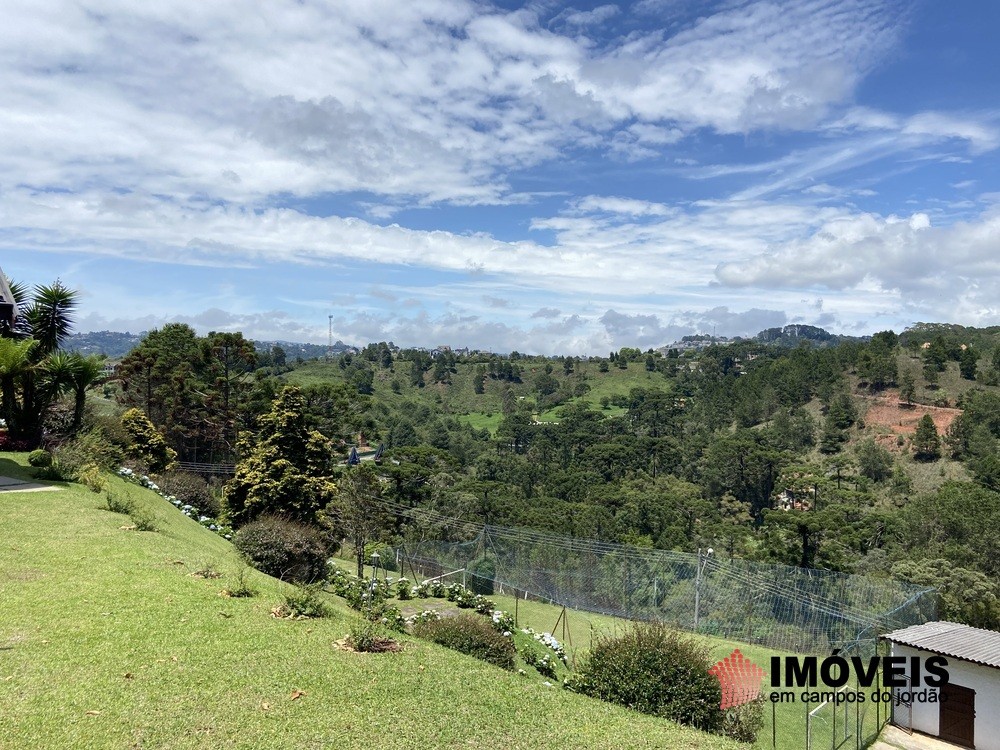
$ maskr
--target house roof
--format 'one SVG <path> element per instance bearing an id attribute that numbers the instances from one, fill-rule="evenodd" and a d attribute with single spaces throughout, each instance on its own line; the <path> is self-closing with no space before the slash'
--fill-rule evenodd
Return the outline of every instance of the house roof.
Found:
<path id="1" fill-rule="evenodd" d="M 1000 632 L 977 628 L 962 624 L 945 621 L 934 621 L 898 630 L 882 636 L 885 640 L 988 666 L 1000 668 Z"/>
<path id="2" fill-rule="evenodd" d="M 0 269 L 0 297 L 0 301 L 8 303 L 15 303 L 15 316 L 16 314 L 16 304 L 2 269 Z"/>

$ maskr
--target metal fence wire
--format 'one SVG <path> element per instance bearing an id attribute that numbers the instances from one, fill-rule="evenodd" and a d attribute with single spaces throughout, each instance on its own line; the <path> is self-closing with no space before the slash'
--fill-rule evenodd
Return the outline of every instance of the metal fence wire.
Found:
<path id="1" fill-rule="evenodd" d="M 828 654 L 835 648 L 861 655 L 874 654 L 878 634 L 935 619 L 936 597 L 933 589 L 890 579 L 706 556 L 566 537 L 537 531 L 485 525 L 468 541 L 413 541 L 398 549 L 400 561 L 427 576 L 465 567 L 469 575 L 492 579 L 494 585 L 517 590 L 569 608 L 637 620 L 659 620 L 706 634 L 798 653 Z"/>

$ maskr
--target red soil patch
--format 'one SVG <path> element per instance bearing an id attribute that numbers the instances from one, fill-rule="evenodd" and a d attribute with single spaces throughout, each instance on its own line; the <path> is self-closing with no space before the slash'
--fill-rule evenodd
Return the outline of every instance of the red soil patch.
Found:
<path id="1" fill-rule="evenodd" d="M 890 429 L 894 435 L 911 436 L 915 431 L 918 423 L 925 414 L 930 415 L 939 434 L 943 435 L 957 416 L 963 413 L 961 409 L 929 406 L 918 404 L 907 405 L 899 400 L 898 391 L 885 391 L 881 396 L 863 397 L 869 406 L 864 418 L 866 424 L 873 426 L 877 425 Z M 879 437 L 879 442 L 891 449 L 898 449 L 892 436 Z"/>

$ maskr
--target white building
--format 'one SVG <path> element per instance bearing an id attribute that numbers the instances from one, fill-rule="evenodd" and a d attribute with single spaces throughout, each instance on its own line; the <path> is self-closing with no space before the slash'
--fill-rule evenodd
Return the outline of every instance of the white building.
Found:
<path id="1" fill-rule="evenodd" d="M 912 701 L 899 701 L 893 708 L 893 723 L 961 746 L 983 750 L 1000 750 L 1000 633 L 945 621 L 935 621 L 895 631 L 882 637 L 890 643 L 892 656 L 919 657 L 922 666 L 929 657 L 942 656 L 947 659 L 948 683 L 939 688 L 927 687 L 925 679 L 920 686 L 893 689 L 899 698 L 907 689 L 915 694 Z M 912 678 L 911 663 L 907 660 L 906 675 Z M 917 699 L 925 689 L 924 700 Z"/>

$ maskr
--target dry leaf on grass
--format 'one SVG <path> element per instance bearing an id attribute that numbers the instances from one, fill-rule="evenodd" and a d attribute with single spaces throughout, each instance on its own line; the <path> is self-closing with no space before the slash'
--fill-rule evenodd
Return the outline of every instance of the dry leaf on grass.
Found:
<path id="1" fill-rule="evenodd" d="M 299 690 L 295 690 L 291 693 L 290 700 L 294 701 L 307 694 L 303 691 Z"/>

